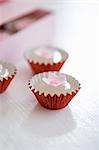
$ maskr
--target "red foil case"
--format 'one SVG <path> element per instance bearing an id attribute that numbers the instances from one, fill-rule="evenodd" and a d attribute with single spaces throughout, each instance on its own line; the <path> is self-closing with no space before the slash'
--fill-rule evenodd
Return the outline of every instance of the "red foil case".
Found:
<path id="1" fill-rule="evenodd" d="M 80 84 L 79 84 L 77 89 L 72 91 L 71 93 L 66 93 L 66 95 L 62 94 L 59 95 L 55 94 L 53 96 L 49 93 L 50 94 L 46 95 L 43 93 L 38 93 L 40 92 L 36 90 L 36 92 L 34 87 L 33 89 L 30 82 L 31 82 L 30 80 L 28 84 L 29 86 L 29 87 L 31 90 L 33 94 L 34 94 L 38 101 L 41 105 L 42 106 L 45 108 L 53 110 L 61 109 L 67 106 L 69 103 L 78 92 L 79 91 L 81 87 L 80 88 Z"/>
<path id="2" fill-rule="evenodd" d="M 59 63 L 48 64 L 41 63 L 43 64 L 41 64 L 37 63 L 39 62 L 35 63 L 32 61 L 28 60 L 29 66 L 30 64 L 31 69 L 34 74 L 45 72 L 52 71 L 59 71 L 65 62 L 66 61 L 57 62 Z"/>
<path id="3" fill-rule="evenodd" d="M 6 90 L 15 76 L 17 72 L 16 66 L 13 71 L 13 74 L 10 74 L 10 77 L 8 74 L 8 77 L 4 78 L 1 79 L 3 80 L 0 80 L 0 93 L 3 93 L 5 90 L 6 92 Z M 2 62 L 4 64 L 10 65 L 12 65 L 5 62 Z M 13 67 L 14 67 L 14 66 L 13 65 Z M 0 62 L 0 63 L 1 63 L 1 62 Z"/>

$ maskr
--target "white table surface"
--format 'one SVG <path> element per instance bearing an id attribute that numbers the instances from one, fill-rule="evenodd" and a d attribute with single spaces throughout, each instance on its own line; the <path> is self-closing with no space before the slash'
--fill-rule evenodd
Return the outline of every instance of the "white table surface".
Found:
<path id="1" fill-rule="evenodd" d="M 31 76 L 31 72 L 26 62 L 24 61 L 18 64 L 19 70 L 17 75 L 8 90 L 4 93 L 0 95 L 0 150 L 99 150 L 99 144 L 98 142 L 99 138 L 99 131 L 98 127 L 99 123 L 99 113 L 98 109 L 97 96 L 97 49 L 97 32 L 98 28 L 97 21 L 97 10 L 98 8 L 95 1 L 94 2 L 90 1 L 85 2 L 83 1 L 76 2 L 68 1 L 59 1 L 54 1 L 47 2 L 43 4 L 35 4 L 37 5 L 41 5 L 52 9 L 56 11 L 56 33 L 54 41 L 54 45 L 61 47 L 69 52 L 70 57 L 67 62 L 64 66 L 61 71 L 62 72 L 69 74 L 77 78 L 81 84 L 81 89 L 77 95 L 73 99 L 67 108 L 55 111 L 48 110 L 43 108 L 37 103 L 36 99 L 28 88 L 27 83 L 28 80 Z"/>

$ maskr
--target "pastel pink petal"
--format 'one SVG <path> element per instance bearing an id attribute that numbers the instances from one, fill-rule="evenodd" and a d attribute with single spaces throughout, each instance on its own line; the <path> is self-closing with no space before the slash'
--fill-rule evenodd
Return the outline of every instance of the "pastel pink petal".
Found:
<path id="1" fill-rule="evenodd" d="M 50 84 L 50 81 L 46 78 L 41 79 L 45 82 L 45 83 Z"/>
<path id="2" fill-rule="evenodd" d="M 59 82 L 51 81 L 50 80 L 50 85 L 57 86 L 61 85 L 60 84 Z"/>

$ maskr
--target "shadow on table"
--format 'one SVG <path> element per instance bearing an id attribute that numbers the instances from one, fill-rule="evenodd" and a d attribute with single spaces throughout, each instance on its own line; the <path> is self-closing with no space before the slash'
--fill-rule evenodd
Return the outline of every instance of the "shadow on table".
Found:
<path id="1" fill-rule="evenodd" d="M 35 108 L 34 108 L 26 122 L 25 127 L 25 129 L 29 132 L 33 133 L 33 135 L 47 137 L 58 136 L 65 135 L 70 132 L 76 128 L 76 123 L 74 119 L 73 118 L 72 113 L 69 107 L 65 108 L 66 109 L 56 110 L 48 110 L 42 107 L 38 104 L 37 104 Z"/>

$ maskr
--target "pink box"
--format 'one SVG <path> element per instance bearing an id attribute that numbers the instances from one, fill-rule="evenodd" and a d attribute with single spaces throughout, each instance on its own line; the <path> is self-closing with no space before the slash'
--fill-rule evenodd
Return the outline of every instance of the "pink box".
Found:
<path id="1" fill-rule="evenodd" d="M 40 11 L 38 12 L 43 12 L 43 15 L 37 17 L 39 18 L 35 19 L 34 20 L 28 27 L 27 27 L 11 35 L 5 39 L 1 41 L 0 42 L 0 58 L 1 60 L 5 60 L 11 62 L 15 64 L 21 60 L 22 58 L 23 60 L 24 51 L 29 49 L 40 45 L 51 44 L 53 40 L 54 32 L 54 14 L 51 12 L 46 10 L 35 8 L 34 5 L 24 3 L 20 5 L 18 4 L 20 3 L 8 2 L 10 3 L 5 3 L 0 5 L 0 23 L 1 29 L 3 25 L 16 19 L 21 17 L 26 16 L 29 14 L 36 13 L 34 12 Z"/>

